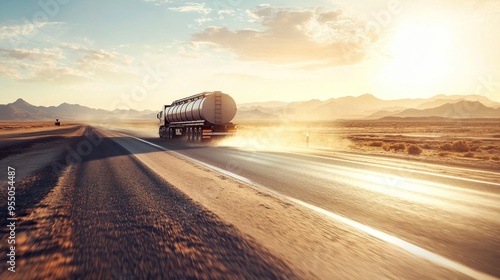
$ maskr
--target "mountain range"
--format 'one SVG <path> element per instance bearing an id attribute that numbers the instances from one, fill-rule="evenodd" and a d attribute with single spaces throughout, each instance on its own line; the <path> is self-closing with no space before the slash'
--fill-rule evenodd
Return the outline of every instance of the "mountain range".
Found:
<path id="1" fill-rule="evenodd" d="M 370 94 L 365 94 L 357 97 L 350 96 L 330 99 L 323 101 L 316 99 L 306 101 L 292 102 L 273 101 L 239 104 L 235 120 L 257 120 L 255 121 L 285 119 L 299 121 L 351 119 L 366 119 L 370 120 L 388 118 L 427 118 L 431 117 L 448 118 L 500 118 L 500 103 L 491 100 L 484 96 L 476 95 L 439 95 L 429 98 L 386 100 L 380 99 Z M 57 118 L 64 120 L 108 120 L 131 119 L 146 119 L 155 120 L 157 111 L 147 110 L 142 111 L 118 109 L 112 111 L 92 108 L 75 104 L 62 103 L 58 106 L 35 106 L 30 104 L 22 99 L 18 99 L 14 102 L 0 106 L 0 120 L 53 120 Z"/>
<path id="2" fill-rule="evenodd" d="M 63 103 L 58 106 L 51 106 L 47 107 L 41 106 L 34 106 L 19 97 L 15 102 L 3 105 L 0 105 L 0 120 L 8 121 L 17 120 L 15 121 L 42 120 L 53 120 L 57 118 L 63 120 L 95 120 L 118 119 L 155 119 L 156 115 L 156 112 L 149 110 L 139 111 L 131 109 L 129 110 L 118 109 L 111 111 L 100 109 L 96 109 L 74 104 Z"/>
<path id="3" fill-rule="evenodd" d="M 450 118 L 500 118 L 500 103 L 491 100 L 484 96 L 476 95 L 439 95 L 429 98 L 386 100 L 380 99 L 370 94 L 365 94 L 357 97 L 350 96 L 330 99 L 323 101 L 315 99 L 301 102 L 280 103 L 275 101 L 270 102 L 248 103 L 239 105 L 236 119 L 244 119 L 261 120 L 270 119 L 309 120 L 367 119 L 396 118 L 425 118 L 429 117 Z"/>

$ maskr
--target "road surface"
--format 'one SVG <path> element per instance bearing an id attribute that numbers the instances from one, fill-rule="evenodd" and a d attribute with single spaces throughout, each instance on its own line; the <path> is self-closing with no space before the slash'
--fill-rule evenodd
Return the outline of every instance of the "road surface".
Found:
<path id="1" fill-rule="evenodd" d="M 48 150 L 56 143 L 60 150 L 52 150 L 52 160 L 39 160 L 40 170 L 32 169 L 19 184 L 19 196 L 29 202 L 20 208 L 21 222 L 17 235 L 20 246 L 17 279 L 28 279 L 35 274 L 45 277 L 112 278 L 116 279 L 179 278 L 228 279 L 241 278 L 260 279 L 293 278 L 352 279 L 369 278 L 420 279 L 499 279 L 500 273 L 500 174 L 496 173 L 420 164 L 348 154 L 305 151 L 261 151 L 213 145 L 198 145 L 146 136 L 131 132 L 88 127 L 76 127 L 71 129 L 11 135 L 0 140 L 9 151 L 0 158 L 1 165 L 14 164 L 23 169 L 20 154 L 34 153 L 31 143 L 40 138 Z M 2 270 L 1 277 L 13 276 Z"/>

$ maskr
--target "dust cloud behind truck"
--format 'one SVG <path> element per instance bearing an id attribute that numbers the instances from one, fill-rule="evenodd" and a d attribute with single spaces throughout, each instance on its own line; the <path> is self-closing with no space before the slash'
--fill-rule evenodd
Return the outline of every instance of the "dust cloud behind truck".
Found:
<path id="1" fill-rule="evenodd" d="M 232 97 L 219 91 L 213 92 L 205 92 L 174 101 L 171 105 L 164 105 L 162 109 L 157 115 L 159 122 L 159 134 L 160 138 L 166 138 L 170 139 L 183 136 L 186 136 L 187 141 L 194 142 L 199 142 L 216 137 L 226 136 L 235 134 L 237 126 L 230 121 L 236 116 L 236 104 Z"/>

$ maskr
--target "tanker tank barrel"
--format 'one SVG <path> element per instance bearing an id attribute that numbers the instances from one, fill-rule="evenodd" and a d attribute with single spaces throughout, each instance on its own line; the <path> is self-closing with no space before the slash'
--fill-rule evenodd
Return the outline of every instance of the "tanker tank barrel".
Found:
<path id="1" fill-rule="evenodd" d="M 176 100 L 170 105 L 164 105 L 162 111 L 159 112 L 157 116 L 159 120 L 159 128 L 158 133 L 161 138 L 173 139 L 183 136 L 189 142 L 200 142 L 214 138 L 232 135 L 236 134 L 236 125 L 231 122 L 236 115 L 237 107 L 233 98 L 227 94 L 220 91 L 213 91 L 211 92 L 204 92 L 184 98 Z"/>
<path id="2" fill-rule="evenodd" d="M 236 104 L 231 96 L 228 95 L 219 91 L 213 92 L 205 92 L 182 99 L 174 101 L 170 107 L 166 109 L 165 114 L 167 121 L 172 122 L 206 121 L 213 124 L 221 124 L 230 122 L 236 116 Z"/>

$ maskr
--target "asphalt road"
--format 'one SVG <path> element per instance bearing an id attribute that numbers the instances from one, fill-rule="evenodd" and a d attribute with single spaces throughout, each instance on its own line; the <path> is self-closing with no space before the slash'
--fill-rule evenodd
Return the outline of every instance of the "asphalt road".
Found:
<path id="1" fill-rule="evenodd" d="M 471 180 L 468 175 L 478 173 L 473 170 L 457 169 L 452 167 L 440 166 L 440 172 L 434 172 L 432 165 L 426 170 L 412 170 L 411 165 L 385 159 L 379 164 L 356 157 L 352 158 L 345 154 L 329 154 L 322 156 L 300 153 L 243 150 L 235 148 L 197 145 L 178 141 L 143 137 L 143 139 L 186 156 L 225 170 L 249 180 L 253 183 L 320 208 L 383 232 L 470 268 L 500 278 L 500 204 L 500 181 L 491 181 Z M 461 173 L 463 176 L 448 176 L 447 173 Z"/>

